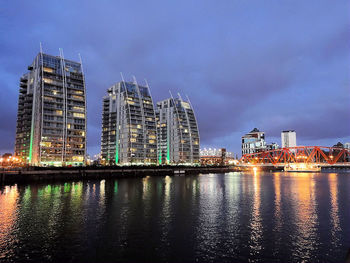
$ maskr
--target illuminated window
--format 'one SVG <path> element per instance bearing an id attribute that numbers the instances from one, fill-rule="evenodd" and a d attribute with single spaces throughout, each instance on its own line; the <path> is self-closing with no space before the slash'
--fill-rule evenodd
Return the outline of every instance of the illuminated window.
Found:
<path id="1" fill-rule="evenodd" d="M 55 111 L 56 115 L 62 115 L 63 113 L 63 111 L 61 110 L 57 110 Z"/>
<path id="2" fill-rule="evenodd" d="M 85 111 L 84 110 L 84 108 L 83 107 L 75 106 L 74 105 L 73 110 Z"/>
<path id="3" fill-rule="evenodd" d="M 156 136 L 154 135 L 149 135 L 149 139 L 156 139 Z"/>
<path id="4" fill-rule="evenodd" d="M 44 82 L 47 83 L 53 83 L 53 80 L 52 80 L 48 78 L 43 78 Z"/>
<path id="5" fill-rule="evenodd" d="M 140 129 L 141 129 L 141 125 L 137 125 L 137 128 Z"/>
<path id="6" fill-rule="evenodd" d="M 74 112 L 73 114 L 73 118 L 74 117 L 84 118 L 85 116 L 86 115 L 82 113 L 78 113 Z"/>
<path id="7" fill-rule="evenodd" d="M 76 95 L 72 95 L 72 98 L 80 100 L 81 100 L 85 99 L 81 96 Z"/>
<path id="8" fill-rule="evenodd" d="M 39 144 L 43 147 L 51 147 L 51 142 L 42 142 Z"/>
<path id="9" fill-rule="evenodd" d="M 54 71 L 52 68 L 44 67 L 43 66 L 43 70 L 46 72 L 53 73 Z"/>
<path id="10" fill-rule="evenodd" d="M 154 144 L 155 142 L 155 140 L 149 140 L 150 145 L 151 144 Z"/>
<path id="11" fill-rule="evenodd" d="M 82 156 L 73 156 L 72 159 L 74 162 L 83 162 L 84 161 L 84 157 Z"/>
<path id="12" fill-rule="evenodd" d="M 136 142 L 136 139 L 135 138 L 131 138 L 130 141 L 132 142 Z"/>

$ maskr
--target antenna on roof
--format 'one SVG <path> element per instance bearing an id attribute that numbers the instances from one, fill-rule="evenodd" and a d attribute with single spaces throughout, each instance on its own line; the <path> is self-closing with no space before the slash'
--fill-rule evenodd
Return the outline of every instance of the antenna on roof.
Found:
<path id="1" fill-rule="evenodd" d="M 84 75 L 83 65 L 81 55 L 82 54 L 78 53 L 79 61 L 81 66 L 81 70 Z"/>
<path id="2" fill-rule="evenodd" d="M 121 77 L 123 82 L 125 82 L 122 72 L 120 72 Z"/>
<path id="3" fill-rule="evenodd" d="M 62 48 L 59 48 L 60 56 L 63 60 L 64 59 L 64 55 L 63 50 Z"/>
<path id="4" fill-rule="evenodd" d="M 137 85 L 138 85 L 137 82 L 136 78 L 133 74 L 132 78 L 133 77 L 134 84 Z"/>
<path id="5" fill-rule="evenodd" d="M 40 53 L 42 54 L 43 53 L 42 44 L 43 43 L 39 42 L 40 44 L 39 43 L 40 47 Z"/>

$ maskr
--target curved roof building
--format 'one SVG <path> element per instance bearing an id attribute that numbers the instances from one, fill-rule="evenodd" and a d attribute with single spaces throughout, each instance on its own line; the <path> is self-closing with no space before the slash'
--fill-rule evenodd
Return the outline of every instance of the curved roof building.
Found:
<path id="1" fill-rule="evenodd" d="M 139 86 L 136 81 L 128 82 L 122 81 L 114 85 L 108 89 L 108 95 L 103 98 L 102 134 L 101 143 L 101 155 L 107 164 L 157 164 L 157 149 L 156 128 L 155 113 L 152 98 L 148 86 Z"/>
<path id="2" fill-rule="evenodd" d="M 157 103 L 157 122 L 158 144 L 158 155 L 160 164 L 176 164 L 180 163 L 187 164 L 193 164 L 200 163 L 200 155 L 199 151 L 200 147 L 200 141 L 197 121 L 192 107 L 190 101 L 183 101 L 180 95 L 178 99 L 172 97 Z"/>

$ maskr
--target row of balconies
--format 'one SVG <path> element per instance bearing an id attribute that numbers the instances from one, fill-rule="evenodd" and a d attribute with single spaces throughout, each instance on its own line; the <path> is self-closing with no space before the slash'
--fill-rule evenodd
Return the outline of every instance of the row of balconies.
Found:
<path id="1" fill-rule="evenodd" d="M 67 78 L 67 81 L 68 85 L 71 84 L 77 84 L 83 86 L 84 82 L 83 84 L 83 80 L 74 79 L 70 78 Z"/>
<path id="2" fill-rule="evenodd" d="M 84 86 L 82 85 L 76 85 L 70 84 L 72 85 L 67 86 L 67 89 L 77 90 L 84 91 Z"/>

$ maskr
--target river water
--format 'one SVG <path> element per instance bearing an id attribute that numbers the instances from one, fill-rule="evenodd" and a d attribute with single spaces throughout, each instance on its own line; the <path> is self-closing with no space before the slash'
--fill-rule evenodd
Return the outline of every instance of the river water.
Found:
<path id="1" fill-rule="evenodd" d="M 343 261 L 350 246 L 350 173 L 342 172 L 302 173 L 256 173 L 209 174 L 188 176 L 131 178 L 46 184 L 35 184 L 0 187 L 0 262 L 113 262 L 117 261 L 170 262 L 339 262 Z"/>

